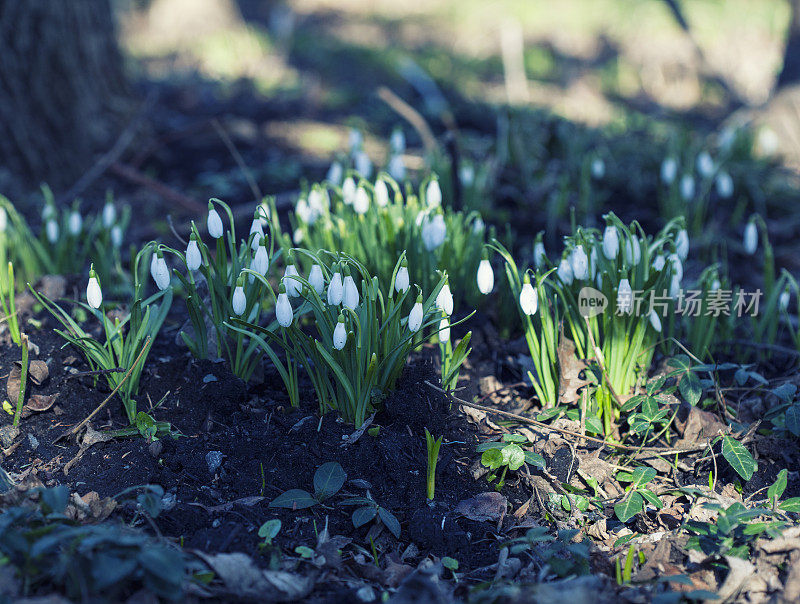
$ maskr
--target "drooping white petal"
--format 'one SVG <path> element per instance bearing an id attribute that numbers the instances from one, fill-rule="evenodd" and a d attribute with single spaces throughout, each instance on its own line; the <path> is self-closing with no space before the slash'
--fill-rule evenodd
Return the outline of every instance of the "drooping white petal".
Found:
<path id="1" fill-rule="evenodd" d="M 453 313 L 454 305 L 453 297 L 448 283 L 446 282 L 441 289 L 436 299 L 436 306 L 449 316 Z"/>
<path id="2" fill-rule="evenodd" d="M 123 238 L 122 230 L 120 226 L 115 224 L 111 229 L 110 233 L 112 245 L 117 248 L 121 247 Z"/>
<path id="3" fill-rule="evenodd" d="M 356 193 L 356 184 L 353 178 L 348 176 L 345 180 L 342 186 L 342 193 L 343 201 L 345 205 L 352 205 L 354 201 Z"/>
<path id="4" fill-rule="evenodd" d="M 589 276 L 589 261 L 586 253 L 582 245 L 577 245 L 573 251 L 570 258 L 573 277 L 578 280 L 586 280 Z"/>
<path id="5" fill-rule="evenodd" d="M 537 240 L 534 245 L 533 252 L 533 258 L 534 264 L 537 269 L 543 268 L 547 259 L 546 252 L 543 242 L 541 240 Z"/>
<path id="6" fill-rule="evenodd" d="M 690 174 L 686 174 L 681 177 L 679 188 L 682 198 L 686 201 L 690 201 L 694 198 L 695 190 L 695 184 L 694 177 Z"/>
<path id="7" fill-rule="evenodd" d="M 617 228 L 613 225 L 609 225 L 605 229 L 603 237 L 603 253 L 606 258 L 613 261 L 616 258 L 619 251 L 619 236 Z"/>
<path id="8" fill-rule="evenodd" d="M 698 172 L 705 178 L 709 178 L 713 175 L 715 168 L 714 162 L 710 155 L 707 151 L 702 151 L 698 156 L 696 162 Z"/>
<path id="9" fill-rule="evenodd" d="M 439 325 L 439 329 L 438 333 L 440 342 L 443 343 L 447 343 L 450 338 L 450 322 L 448 317 L 443 317 L 440 321 Z"/>
<path id="10" fill-rule="evenodd" d="M 164 258 L 154 253 L 151 263 L 151 274 L 159 290 L 165 290 L 170 284 L 170 273 Z"/>
<path id="11" fill-rule="evenodd" d="M 387 167 L 387 172 L 391 175 L 393 179 L 399 182 L 403 181 L 406 176 L 406 169 L 402 155 L 396 154 L 391 157 Z"/>
<path id="12" fill-rule="evenodd" d="M 359 150 L 354 157 L 355 170 L 365 178 L 369 178 L 372 172 L 372 163 L 368 155 L 363 150 Z"/>
<path id="13" fill-rule="evenodd" d="M 675 243 L 676 247 L 676 251 L 681 260 L 684 261 L 687 259 L 689 250 L 689 238 L 686 229 L 681 229 L 678 233 L 676 237 Z"/>
<path id="14" fill-rule="evenodd" d="M 46 233 L 48 240 L 51 244 L 55 244 L 58 240 L 59 236 L 59 228 L 58 224 L 55 220 L 51 219 L 46 222 Z"/>
<path id="15" fill-rule="evenodd" d="M 395 290 L 400 293 L 403 293 L 409 289 L 410 285 L 410 281 L 408 268 L 405 266 L 401 266 L 398 270 L 395 279 Z"/>
<path id="16" fill-rule="evenodd" d="M 418 300 L 411 309 L 408 320 L 408 325 L 411 332 L 416 333 L 420 328 L 422 324 L 423 318 L 423 309 L 421 301 Z"/>
<path id="17" fill-rule="evenodd" d="M 334 161 L 330 166 L 326 176 L 326 180 L 332 184 L 337 186 L 341 184 L 343 174 L 343 170 L 342 166 L 338 161 Z"/>
<path id="18" fill-rule="evenodd" d="M 352 276 L 347 274 L 344 279 L 343 288 L 343 295 L 342 302 L 344 307 L 353 310 L 358 306 L 360 299 L 358 289 Z"/>
<path id="19" fill-rule="evenodd" d="M 434 208 L 440 206 L 442 201 L 442 195 L 440 186 L 438 180 L 434 178 L 429 181 L 426 190 L 426 203 L 429 208 Z"/>
<path id="20" fill-rule="evenodd" d="M 95 309 L 99 308 L 102 303 L 103 297 L 99 282 L 96 276 L 91 276 L 88 282 L 86 294 L 88 305 Z"/>
<path id="21" fill-rule="evenodd" d="M 790 300 L 790 295 L 789 291 L 784 291 L 780 294 L 779 301 L 779 306 L 782 311 L 786 311 L 788 308 Z"/>
<path id="22" fill-rule="evenodd" d="M 115 205 L 109 200 L 104 206 L 102 213 L 102 219 L 103 225 L 106 229 L 110 229 L 115 223 L 117 214 Z"/>
<path id="23" fill-rule="evenodd" d="M 73 210 L 69 216 L 68 227 L 71 235 L 76 236 L 80 233 L 82 226 L 83 222 L 81 214 L 77 210 Z"/>
<path id="24" fill-rule="evenodd" d="M 207 221 L 207 227 L 209 235 L 214 239 L 218 239 L 223 236 L 224 229 L 223 228 L 223 224 L 219 214 L 215 208 L 211 207 L 209 210 Z"/>
<path id="25" fill-rule="evenodd" d="M 522 311 L 527 315 L 532 316 L 538 311 L 538 294 L 530 282 L 525 282 L 520 292 L 519 301 Z"/>
<path id="26" fill-rule="evenodd" d="M 476 278 L 479 291 L 484 295 L 488 295 L 493 290 L 494 284 L 494 273 L 491 264 L 488 259 L 482 259 L 479 265 Z"/>
<path id="27" fill-rule="evenodd" d="M 377 206 L 382 208 L 389 205 L 389 193 L 388 188 L 385 181 L 381 179 L 376 182 L 375 187 L 375 202 Z"/>
<path id="28" fill-rule="evenodd" d="M 677 169 L 678 167 L 677 162 L 673 157 L 668 157 L 663 160 L 661 167 L 661 181 L 670 186 L 673 183 L 677 175 Z"/>
<path id="29" fill-rule="evenodd" d="M 744 248 L 747 254 L 752 255 L 756 252 L 758 244 L 758 233 L 756 225 L 754 221 L 749 221 L 745 228 L 744 233 L 743 242 Z"/>
<path id="30" fill-rule="evenodd" d="M 338 321 L 333 333 L 333 345 L 336 350 L 342 350 L 346 343 L 347 339 L 347 335 L 344 321 Z"/>
<path id="31" fill-rule="evenodd" d="M 235 288 L 232 299 L 232 304 L 233 312 L 237 315 L 242 315 L 245 311 L 247 302 L 243 287 L 240 285 Z"/>
<path id="32" fill-rule="evenodd" d="M 276 317 L 280 326 L 287 327 L 291 325 L 293 320 L 293 312 L 291 303 L 286 293 L 280 293 L 277 298 L 276 305 Z"/>
<path id="33" fill-rule="evenodd" d="M 282 282 L 286 289 L 286 292 L 289 297 L 296 297 L 300 294 L 302 287 L 300 280 L 293 278 L 299 275 L 297 268 L 294 264 L 289 264 L 285 270 Z"/>
<path id="34" fill-rule="evenodd" d="M 653 328 L 656 332 L 661 333 L 662 327 L 661 321 L 658 315 L 655 310 L 651 310 L 649 314 L 649 321 Z"/>
<path id="35" fill-rule="evenodd" d="M 592 177 L 598 180 L 602 179 L 605 174 L 605 165 L 604 161 L 600 158 L 595 158 L 591 164 L 591 171 Z"/>
<path id="36" fill-rule="evenodd" d="M 565 256 L 560 262 L 557 270 L 557 274 L 560 280 L 566 285 L 571 285 L 573 281 L 573 273 L 571 265 L 569 260 Z"/>
<path id="37" fill-rule="evenodd" d="M 267 249 L 265 245 L 259 245 L 259 246 L 252 260 L 250 269 L 264 276 L 267 274 L 269 267 L 269 257 Z M 255 278 L 253 275 L 250 275 L 250 283 L 254 282 Z"/>
<path id="38" fill-rule="evenodd" d="M 728 199 L 732 197 L 734 192 L 734 186 L 732 178 L 728 172 L 724 171 L 720 171 L 717 176 L 715 182 L 715 187 L 718 195 L 724 199 Z"/>
<path id="39" fill-rule="evenodd" d="M 354 211 L 358 214 L 363 215 L 369 210 L 370 202 L 369 194 L 367 192 L 363 187 L 359 186 L 356 191 L 353 206 Z"/>
<path id="40" fill-rule="evenodd" d="M 328 286 L 327 297 L 327 301 L 329 305 L 337 305 L 341 303 L 343 298 L 343 283 L 341 273 L 335 271 Z"/>
<path id="41" fill-rule="evenodd" d="M 620 313 L 630 314 L 633 307 L 633 292 L 629 281 L 626 277 L 620 280 L 620 281 L 617 291 L 617 308 Z"/>
<path id="42" fill-rule="evenodd" d="M 202 256 L 197 241 L 191 238 L 188 244 L 185 255 L 187 268 L 191 271 L 197 270 L 200 266 L 202 262 Z"/>
<path id="43" fill-rule="evenodd" d="M 251 249 L 255 252 L 258 248 L 264 235 L 263 226 L 262 228 L 261 222 L 258 218 L 254 218 L 251 225 L 249 236 L 253 236 L 251 243 Z"/>
<path id="44" fill-rule="evenodd" d="M 324 279 L 322 271 L 320 265 L 314 264 L 311 269 L 309 275 L 308 280 L 311 285 L 318 294 L 322 294 L 324 290 Z"/>

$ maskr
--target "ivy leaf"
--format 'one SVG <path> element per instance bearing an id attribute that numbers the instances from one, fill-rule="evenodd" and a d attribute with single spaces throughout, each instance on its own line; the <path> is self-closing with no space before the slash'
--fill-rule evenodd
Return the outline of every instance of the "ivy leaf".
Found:
<path id="1" fill-rule="evenodd" d="M 524 451 L 516 444 L 510 444 L 501 451 L 505 464 L 507 464 L 509 469 L 513 471 L 519 469 L 525 461 Z"/>
<path id="2" fill-rule="evenodd" d="M 299 489 L 290 489 L 277 497 L 269 503 L 269 507 L 274 507 L 292 509 L 297 510 L 311 507 L 319 503 L 317 499 L 305 490 Z"/>
<path id="3" fill-rule="evenodd" d="M 601 420 L 595 415 L 587 415 L 585 424 L 588 431 L 597 434 L 603 434 L 603 426 Z"/>
<path id="4" fill-rule="evenodd" d="M 779 509 L 786 512 L 800 513 L 800 497 L 795 497 L 782 501 L 778 506 Z"/>
<path id="5" fill-rule="evenodd" d="M 352 515 L 352 521 L 355 528 L 358 528 L 366 524 L 374 519 L 377 513 L 375 506 L 365 506 L 355 510 Z"/>
<path id="6" fill-rule="evenodd" d="M 527 450 L 524 451 L 525 461 L 528 464 L 541 469 L 546 469 L 546 463 L 543 457 L 539 454 Z"/>
<path id="7" fill-rule="evenodd" d="M 615 513 L 617 517 L 621 522 L 625 523 L 642 510 L 644 501 L 641 495 L 636 491 L 632 491 L 630 496 L 614 506 Z"/>
<path id="8" fill-rule="evenodd" d="M 342 487 L 346 479 L 346 474 L 341 465 L 337 462 L 327 462 L 318 468 L 313 479 L 315 494 L 319 502 L 329 498 L 338 492 Z"/>
<path id="9" fill-rule="evenodd" d="M 782 469 L 778 474 L 776 480 L 767 490 L 767 495 L 771 502 L 781 498 L 787 486 L 787 481 L 788 469 Z"/>
<path id="10" fill-rule="evenodd" d="M 702 392 L 702 386 L 699 377 L 694 372 L 690 371 L 683 375 L 679 383 L 679 389 L 682 395 L 690 405 L 694 406 L 699 402 Z"/>
<path id="11" fill-rule="evenodd" d="M 643 497 L 646 501 L 658 509 L 662 509 L 664 505 L 658 496 L 652 491 L 649 489 L 643 488 L 638 491 Z"/>
<path id="12" fill-rule="evenodd" d="M 261 538 L 265 539 L 269 542 L 277 536 L 281 529 L 282 524 L 280 519 L 272 519 L 262 524 L 257 534 Z"/>
<path id="13" fill-rule="evenodd" d="M 632 480 L 631 489 L 634 490 L 648 483 L 654 479 L 656 475 L 656 470 L 651 467 L 640 466 L 634 469 L 632 473 Z"/>
<path id="14" fill-rule="evenodd" d="M 396 517 L 386 508 L 380 507 L 378 510 L 378 514 L 385 527 L 398 539 L 400 538 L 401 530 L 400 524 Z"/>
<path id="15" fill-rule="evenodd" d="M 793 384 L 789 383 L 785 383 L 777 387 L 772 390 L 773 394 L 788 404 L 792 402 L 797 391 L 797 387 Z"/>
<path id="16" fill-rule="evenodd" d="M 747 481 L 751 479 L 758 466 L 756 461 L 745 447 L 738 441 L 730 436 L 724 436 L 722 444 L 722 455 L 741 478 Z"/>
<path id="17" fill-rule="evenodd" d="M 785 413 L 785 425 L 787 430 L 796 436 L 800 436 L 800 404 L 795 403 L 788 408 Z"/>
<path id="18" fill-rule="evenodd" d="M 484 451 L 481 457 L 481 463 L 491 470 L 495 470 L 503 465 L 503 455 L 500 449 L 496 448 L 492 448 Z"/>

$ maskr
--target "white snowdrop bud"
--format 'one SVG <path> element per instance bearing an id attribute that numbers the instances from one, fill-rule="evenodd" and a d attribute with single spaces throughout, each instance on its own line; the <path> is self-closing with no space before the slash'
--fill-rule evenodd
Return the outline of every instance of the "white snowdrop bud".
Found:
<path id="1" fill-rule="evenodd" d="M 186 266 L 191 271 L 195 271 L 201 266 L 202 258 L 195 233 L 191 232 L 190 239 L 185 254 Z"/>
<path id="2" fill-rule="evenodd" d="M 52 218 L 53 220 L 56 216 L 56 211 L 54 205 L 51 203 L 45 203 L 45 204 L 42 210 L 42 221 L 46 221 Z"/>
<path id="3" fill-rule="evenodd" d="M 293 262 L 291 255 L 289 259 L 290 264 L 286 266 L 282 281 L 286 289 L 286 292 L 289 297 L 298 297 L 301 291 L 302 285 L 298 279 L 295 279 L 299 274 L 297 269 Z"/>
<path id="4" fill-rule="evenodd" d="M 399 293 L 404 293 L 410 288 L 410 280 L 407 260 L 404 258 L 401 263 L 401 265 L 396 274 L 394 288 Z"/>
<path id="5" fill-rule="evenodd" d="M 329 305 L 337 305 L 341 303 L 343 298 L 343 283 L 341 273 L 335 270 L 328 286 L 327 297 L 327 301 Z"/>
<path id="6" fill-rule="evenodd" d="M 537 269 L 542 269 L 544 266 L 547 258 L 546 255 L 546 251 L 543 242 L 539 238 L 535 243 L 533 249 L 533 258 L 534 264 Z"/>
<path id="7" fill-rule="evenodd" d="M 282 283 L 279 287 L 279 294 L 277 298 L 275 310 L 278 323 L 283 327 L 287 327 L 291 325 L 293 320 L 293 312 L 291 303 L 286 292 L 285 286 Z"/>
<path id="8" fill-rule="evenodd" d="M 670 186 L 673 183 L 677 175 L 677 162 L 673 157 L 668 157 L 663 160 L 661 167 L 661 181 Z"/>
<path id="9" fill-rule="evenodd" d="M 728 199 L 732 197 L 734 192 L 734 186 L 732 178 L 726 171 L 720 171 L 717 176 L 715 182 L 715 187 L 718 195 L 724 199 Z"/>
<path id="10" fill-rule="evenodd" d="M 363 187 L 359 186 L 356 191 L 355 197 L 353 203 L 353 208 L 356 213 L 360 215 L 364 215 L 369 209 L 370 202 L 369 195 Z"/>
<path id="11" fill-rule="evenodd" d="M 339 161 L 333 161 L 330 166 L 326 176 L 326 180 L 332 184 L 337 186 L 341 184 L 342 179 L 343 175 L 343 167 Z"/>
<path id="12" fill-rule="evenodd" d="M 251 262 L 250 269 L 261 275 L 266 276 L 269 268 L 269 255 L 267 249 L 266 237 L 262 237 L 260 245 L 259 245 Z M 255 278 L 254 274 L 249 276 L 250 283 L 254 283 Z"/>
<path id="13" fill-rule="evenodd" d="M 602 246 L 604 255 L 607 259 L 612 260 L 616 258 L 619 251 L 619 236 L 617 228 L 612 225 L 610 225 L 605 228 L 603 238 L 603 242 Z"/>
<path id="14" fill-rule="evenodd" d="M 488 295 L 493 290 L 494 284 L 494 273 L 490 261 L 485 256 L 479 264 L 476 278 L 479 291 L 484 295 Z"/>
<path id="15" fill-rule="evenodd" d="M 450 339 L 450 323 L 449 319 L 445 314 L 440 321 L 438 334 L 439 336 L 439 341 L 442 343 L 447 343 Z"/>
<path id="16" fill-rule="evenodd" d="M 251 246 L 252 251 L 257 251 L 261 242 L 262 238 L 264 238 L 264 233 L 263 228 L 260 221 L 258 217 L 258 213 L 257 212 L 251 224 L 249 236 L 252 237 Z"/>
<path id="17" fill-rule="evenodd" d="M 115 223 L 117 214 L 115 205 L 109 199 L 104 206 L 102 213 L 102 219 L 103 225 L 106 229 L 110 229 Z"/>
<path id="18" fill-rule="evenodd" d="M 0 232 L 5 232 L 7 227 L 8 217 L 5 208 L 0 207 Z"/>
<path id="19" fill-rule="evenodd" d="M 459 172 L 459 178 L 462 184 L 466 187 L 471 187 L 474 181 L 475 177 L 475 173 L 472 164 L 465 163 L 460 166 Z"/>
<path id="20" fill-rule="evenodd" d="M 721 286 L 721 282 L 717 279 L 715 278 L 712 282 L 710 286 L 710 290 L 711 292 L 715 292 L 719 290 Z"/>
<path id="21" fill-rule="evenodd" d="M 571 253 L 570 260 L 571 267 L 572 269 L 573 277 L 578 280 L 586 280 L 589 276 L 589 261 L 586 253 L 582 245 L 578 244 Z"/>
<path id="22" fill-rule="evenodd" d="M 347 335 L 345 325 L 345 319 L 343 314 L 339 314 L 338 321 L 333 333 L 333 345 L 336 350 L 342 350 L 345 346 L 347 339 Z"/>
<path id="23" fill-rule="evenodd" d="M 681 289 L 681 284 L 680 279 L 677 278 L 677 275 L 673 275 L 671 280 L 670 289 L 669 293 L 670 297 L 674 299 L 677 298 L 680 293 Z"/>
<path id="24" fill-rule="evenodd" d="M 406 169 L 402 155 L 398 154 L 392 156 L 387 166 L 387 171 L 392 177 L 396 181 L 400 182 L 404 180 L 406 176 Z"/>
<path id="25" fill-rule="evenodd" d="M 752 219 L 745 227 L 743 241 L 744 248 L 747 254 L 752 255 L 756 252 L 758 244 L 758 231 L 755 223 Z"/>
<path id="26" fill-rule="evenodd" d="M 53 219 L 49 219 L 46 224 L 46 233 L 48 241 L 52 244 L 54 244 L 58 241 L 59 235 L 59 224 Z"/>
<path id="27" fill-rule="evenodd" d="M 292 241 L 297 245 L 298 245 L 303 241 L 304 237 L 304 232 L 300 227 L 293 232 L 292 237 Z"/>
<path id="28" fill-rule="evenodd" d="M 165 290 L 170 284 L 170 273 L 163 255 L 163 252 L 158 248 L 152 256 L 151 263 L 151 275 L 159 290 Z"/>
<path id="29" fill-rule="evenodd" d="M 641 250 L 639 240 L 634 234 L 626 243 L 625 253 L 626 255 L 626 261 L 628 264 L 637 265 L 641 258 Z"/>
<path id="30" fill-rule="evenodd" d="M 308 195 L 308 205 L 311 212 L 311 224 L 315 223 L 318 218 L 328 209 L 328 201 L 326 193 L 324 190 L 318 187 L 313 187 Z"/>
<path id="31" fill-rule="evenodd" d="M 779 300 L 779 306 L 782 311 L 786 311 L 788 308 L 790 300 L 790 295 L 789 291 L 784 290 L 780 295 Z"/>
<path id="32" fill-rule="evenodd" d="M 348 135 L 348 142 L 351 153 L 355 153 L 363 144 L 363 138 L 362 134 L 359 130 L 355 128 L 350 128 Z"/>
<path id="33" fill-rule="evenodd" d="M 383 208 L 389 205 L 389 193 L 388 188 L 385 181 L 380 179 L 376 182 L 374 190 L 375 202 L 378 207 Z"/>
<path id="34" fill-rule="evenodd" d="M 453 313 L 454 307 L 453 297 L 448 282 L 445 282 L 438 295 L 437 294 L 436 303 L 437 307 L 449 316 Z"/>
<path id="35" fill-rule="evenodd" d="M 592 177 L 598 180 L 602 179 L 605 174 L 605 165 L 604 161 L 600 158 L 595 158 L 591 164 L 591 171 Z"/>
<path id="36" fill-rule="evenodd" d="M 694 198 L 695 190 L 695 184 L 694 177 L 690 174 L 686 174 L 681 177 L 679 186 L 681 195 L 685 201 L 689 201 Z"/>
<path id="37" fill-rule="evenodd" d="M 345 205 L 352 205 L 354 201 L 356 194 L 356 183 L 352 177 L 348 176 L 345 180 L 342 186 L 342 193 L 343 201 Z"/>
<path id="38" fill-rule="evenodd" d="M 311 285 L 316 292 L 321 295 L 324 290 L 324 279 L 323 274 L 321 268 L 319 264 L 314 264 L 311 269 L 309 275 L 308 280 Z"/>
<path id="39" fill-rule="evenodd" d="M 668 257 L 672 271 L 672 277 L 675 278 L 676 277 L 680 280 L 682 280 L 683 274 L 683 265 L 679 257 L 675 252 Z"/>
<path id="40" fill-rule="evenodd" d="M 633 292 L 629 281 L 626 277 L 620 280 L 620 281 L 617 291 L 617 308 L 620 313 L 630 314 L 632 312 L 633 302 Z"/>
<path id="41" fill-rule="evenodd" d="M 417 299 L 409 314 L 408 321 L 408 327 L 412 333 L 416 333 L 420 328 L 423 321 L 423 317 L 422 296 L 418 295 Z"/>
<path id="42" fill-rule="evenodd" d="M 696 162 L 697 170 L 704 178 L 708 178 L 712 176 L 715 169 L 715 165 L 713 160 L 707 151 L 702 151 L 698 156 Z"/>
<path id="43" fill-rule="evenodd" d="M 675 243 L 676 247 L 676 251 L 681 260 L 684 261 L 687 259 L 689 250 L 689 238 L 686 229 L 681 229 L 678 233 L 676 237 Z"/>
<path id="44" fill-rule="evenodd" d="M 473 234 L 480 234 L 484 232 L 485 228 L 485 223 L 482 217 L 478 216 L 473 220 L 472 230 Z"/>
<path id="45" fill-rule="evenodd" d="M 114 225 L 110 231 L 112 245 L 117 248 L 121 247 L 123 239 L 122 228 L 118 225 Z"/>
<path id="46" fill-rule="evenodd" d="M 538 294 L 531 284 L 529 275 L 526 272 L 522 288 L 520 292 L 519 301 L 521 309 L 526 315 L 531 316 L 537 312 L 538 308 Z"/>
<path id="47" fill-rule="evenodd" d="M 68 227 L 71 235 L 76 236 L 81 232 L 82 224 L 83 223 L 81 215 L 77 209 L 74 209 L 70 214 L 68 222 Z"/>
<path id="48" fill-rule="evenodd" d="M 560 280 L 566 285 L 571 285 L 573 281 L 573 273 L 571 265 L 569 260 L 565 257 L 561 259 L 561 260 L 558 266 L 557 273 Z"/>
<path id="49" fill-rule="evenodd" d="M 266 228 L 269 223 L 271 216 L 271 209 L 269 204 L 265 198 L 257 207 L 256 210 L 256 214 L 261 224 L 262 228 Z"/>
<path id="50" fill-rule="evenodd" d="M 96 274 L 92 265 L 90 268 L 88 285 L 87 286 L 86 295 L 88 304 L 91 308 L 98 309 L 102 303 L 103 298 L 101 288 Z"/>
<path id="51" fill-rule="evenodd" d="M 391 151 L 395 154 L 403 153 L 406 148 L 406 142 L 404 134 L 401 128 L 397 127 L 393 131 L 390 138 L 390 147 Z"/>
<path id="52" fill-rule="evenodd" d="M 356 171 L 365 178 L 369 178 L 372 172 L 372 163 L 369 157 L 363 150 L 359 150 L 354 157 L 354 163 Z"/>
<path id="53" fill-rule="evenodd" d="M 312 217 L 312 213 L 310 207 L 307 202 L 304 198 L 300 198 L 295 205 L 295 216 L 303 223 L 309 224 Z"/>
<path id="54" fill-rule="evenodd" d="M 653 328 L 656 332 L 661 333 L 662 327 L 661 321 L 658 315 L 655 310 L 651 310 L 649 314 L 649 321 Z"/>
<path id="55" fill-rule="evenodd" d="M 428 183 L 426 190 L 426 203 L 429 208 L 434 208 L 440 206 L 442 201 L 442 194 L 438 179 L 432 178 Z"/>
<path id="56" fill-rule="evenodd" d="M 447 228 L 442 214 L 437 214 L 430 218 L 426 218 L 422 227 L 421 235 L 425 246 L 428 251 L 433 251 L 442 245 L 446 238 Z"/>
<path id="57" fill-rule="evenodd" d="M 208 208 L 209 210 L 207 220 L 207 229 L 210 236 L 215 239 L 218 239 L 223 236 L 223 224 L 219 214 L 215 208 L 213 202 L 209 202 Z"/>
<path id="58" fill-rule="evenodd" d="M 358 306 L 360 299 L 359 292 L 353 277 L 348 274 L 344 277 L 343 288 L 343 294 L 342 303 L 344 307 L 353 310 Z"/>
<path id="59" fill-rule="evenodd" d="M 590 274 L 590 278 L 594 279 L 597 273 L 598 264 L 598 260 L 597 247 L 592 247 L 592 248 L 589 260 Z"/>
<path id="60" fill-rule="evenodd" d="M 235 314 L 241 316 L 245 311 L 247 302 L 243 287 L 244 283 L 244 278 L 240 275 L 237 281 L 237 284 L 234 290 L 232 300 L 232 309 Z"/>
<path id="61" fill-rule="evenodd" d="M 665 258 L 661 253 L 653 260 L 653 269 L 658 272 L 662 271 L 665 265 Z"/>

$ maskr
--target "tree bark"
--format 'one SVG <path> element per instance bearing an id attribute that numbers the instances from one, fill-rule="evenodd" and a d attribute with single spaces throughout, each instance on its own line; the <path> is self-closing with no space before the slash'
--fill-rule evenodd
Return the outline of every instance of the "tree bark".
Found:
<path id="1" fill-rule="evenodd" d="M 109 0 L 0 0 L 0 163 L 11 171 L 15 178 L 32 185 L 45 181 L 58 188 L 69 185 L 91 165 L 95 153 L 108 147 L 120 128 L 123 118 L 131 110 L 130 92 L 124 76 L 122 57 L 117 45 L 114 18 Z"/>
<path id="2" fill-rule="evenodd" d="M 778 78 L 776 85 L 776 91 L 794 84 L 800 83 L 800 0 L 789 0 L 791 16 L 784 54 L 783 66 Z"/>

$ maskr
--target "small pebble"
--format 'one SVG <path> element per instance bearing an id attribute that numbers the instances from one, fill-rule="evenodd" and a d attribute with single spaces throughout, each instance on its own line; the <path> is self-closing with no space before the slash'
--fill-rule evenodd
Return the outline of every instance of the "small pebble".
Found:
<path id="1" fill-rule="evenodd" d="M 219 451 L 209 451 L 206 455 L 206 461 L 208 468 L 210 474 L 215 474 L 217 470 L 220 466 L 222 462 L 224 455 Z"/>
<path id="2" fill-rule="evenodd" d="M 161 441 L 156 440 L 151 443 L 148 447 L 149 452 L 152 457 L 157 458 L 161 453 L 163 449 L 163 445 Z"/>
<path id="3" fill-rule="evenodd" d="M 32 433 L 28 433 L 28 435 L 27 435 L 29 443 L 31 450 L 35 451 L 38 447 L 40 443 Z"/>

